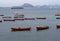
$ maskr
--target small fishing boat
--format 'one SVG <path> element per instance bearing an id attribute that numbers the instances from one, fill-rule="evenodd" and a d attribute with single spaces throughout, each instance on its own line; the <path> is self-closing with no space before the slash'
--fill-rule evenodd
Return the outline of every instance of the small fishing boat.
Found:
<path id="1" fill-rule="evenodd" d="M 10 9 L 25 9 L 22 7 L 13 7 Z"/>
<path id="2" fill-rule="evenodd" d="M 24 18 L 14 18 L 14 20 L 24 20 Z"/>
<path id="3" fill-rule="evenodd" d="M 24 20 L 35 20 L 35 18 L 24 18 Z"/>
<path id="4" fill-rule="evenodd" d="M 1 23 L 3 21 L 1 20 L 0 20 Z"/>
<path id="5" fill-rule="evenodd" d="M 24 15 L 19 13 L 16 13 L 14 17 L 15 18 L 24 18 Z"/>
<path id="6" fill-rule="evenodd" d="M 37 31 L 42 30 L 43 30 L 49 29 L 49 26 L 37 26 L 36 29 L 37 27 Z"/>
<path id="7" fill-rule="evenodd" d="M 0 16 L 4 16 L 5 15 L 0 13 Z"/>
<path id="8" fill-rule="evenodd" d="M 13 18 L 9 16 L 4 16 L 6 17 L 1 17 L 4 18 Z"/>
<path id="9" fill-rule="evenodd" d="M 55 18 L 58 19 L 60 19 L 60 17 Z"/>
<path id="10" fill-rule="evenodd" d="M 57 30 L 59 27 L 60 29 L 60 25 L 56 25 Z"/>
<path id="11" fill-rule="evenodd" d="M 5 21 L 16 21 L 13 19 L 8 19 L 10 20 L 7 19 L 2 20 Z"/>
<path id="12" fill-rule="evenodd" d="M 20 27 L 16 28 L 11 28 L 11 31 L 30 31 L 31 29 L 31 27 L 29 27 L 23 28 Z"/>
<path id="13" fill-rule="evenodd" d="M 60 16 L 60 14 L 55 14 L 55 16 Z"/>
<path id="14" fill-rule="evenodd" d="M 35 19 L 46 19 L 46 17 L 38 17 Z"/>

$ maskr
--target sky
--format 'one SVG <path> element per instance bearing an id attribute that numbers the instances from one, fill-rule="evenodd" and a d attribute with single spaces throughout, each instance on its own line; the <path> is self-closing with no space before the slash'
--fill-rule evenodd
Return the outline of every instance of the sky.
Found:
<path id="1" fill-rule="evenodd" d="M 60 0 L 0 0 L 0 7 L 7 7 L 16 6 L 20 6 L 25 3 L 29 3 L 33 5 L 57 5 L 55 4 L 60 5 Z"/>

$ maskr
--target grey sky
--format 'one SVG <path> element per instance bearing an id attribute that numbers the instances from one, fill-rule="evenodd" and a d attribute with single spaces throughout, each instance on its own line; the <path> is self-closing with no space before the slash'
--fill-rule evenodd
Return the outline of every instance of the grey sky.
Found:
<path id="1" fill-rule="evenodd" d="M 21 5 L 25 3 L 29 3 L 35 5 L 53 5 L 57 4 L 60 5 L 60 0 L 0 0 L 0 6 L 8 6 L 6 7 L 11 6 L 17 6 Z"/>

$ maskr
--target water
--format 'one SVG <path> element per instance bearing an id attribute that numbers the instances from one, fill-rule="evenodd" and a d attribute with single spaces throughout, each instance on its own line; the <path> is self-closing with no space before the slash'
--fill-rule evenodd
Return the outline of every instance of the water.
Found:
<path id="1" fill-rule="evenodd" d="M 25 15 L 25 17 L 34 17 L 32 18 L 41 17 L 47 17 L 47 19 L 45 20 L 26 20 L 22 21 L 8 22 L 4 22 L 4 20 L 1 24 L 0 22 L 0 41 L 60 41 L 60 29 L 56 29 L 56 25 L 59 24 L 60 24 L 60 20 L 57 20 L 55 14 L 59 12 L 60 12 L 60 9 L 28 9 L 14 10 L 9 9 L 11 8 L 6 9 L 8 8 L 3 8 L 5 9 L 0 9 L 0 13 L 2 13 L 6 16 L 12 16 L 12 18 L 15 14 L 16 13 L 21 13 Z M 31 31 L 26 32 L 28 31 L 22 31 L 18 32 L 20 31 L 16 32 L 11 32 L 10 28 L 12 27 L 31 27 L 32 28 Z M 41 26 L 39 25 L 44 26 L 49 25 L 50 28 L 48 30 L 38 31 L 37 33 L 36 29 L 36 26 Z M 0 17 L 1 19 L 3 18 L 1 17 Z"/>

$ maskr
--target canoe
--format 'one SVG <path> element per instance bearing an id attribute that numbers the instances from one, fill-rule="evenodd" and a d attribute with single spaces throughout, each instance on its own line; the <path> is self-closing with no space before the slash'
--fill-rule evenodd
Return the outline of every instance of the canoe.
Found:
<path id="1" fill-rule="evenodd" d="M 42 30 L 50 29 L 49 28 L 49 26 L 38 26 L 36 27 L 37 31 Z"/>
<path id="2" fill-rule="evenodd" d="M 60 29 L 60 25 L 56 25 L 57 30 L 59 27 Z"/>
<path id="3" fill-rule="evenodd" d="M 23 28 L 19 27 L 17 28 L 11 28 L 11 31 L 30 31 L 32 29 L 29 27 Z"/>

